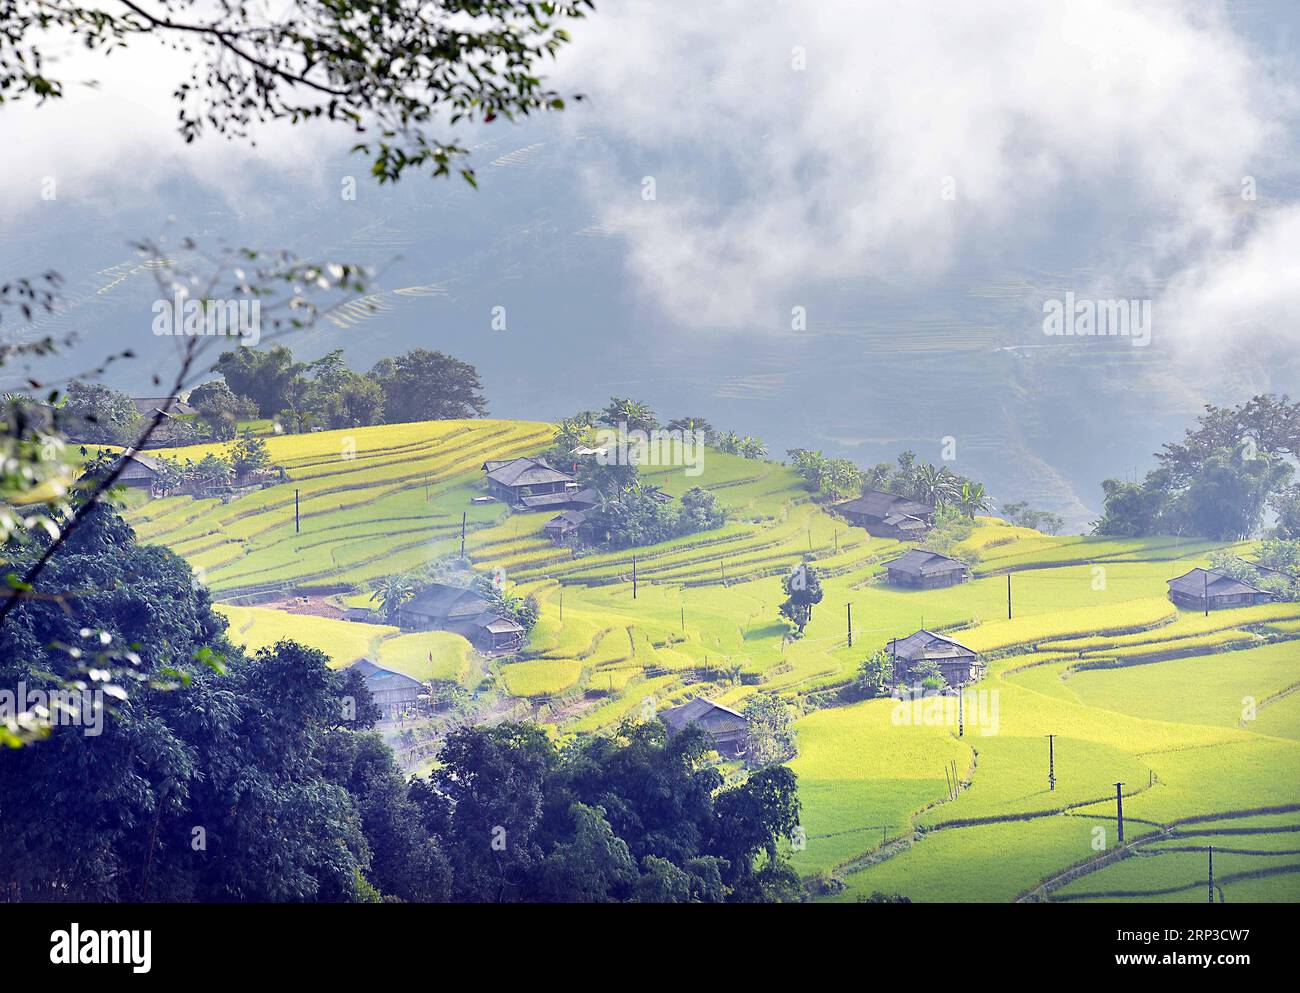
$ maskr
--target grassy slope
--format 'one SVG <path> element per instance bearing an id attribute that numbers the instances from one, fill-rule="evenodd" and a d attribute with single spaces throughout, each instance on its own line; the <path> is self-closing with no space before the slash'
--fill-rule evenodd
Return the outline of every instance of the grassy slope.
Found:
<path id="1" fill-rule="evenodd" d="M 389 669 L 405 673 L 420 680 L 464 681 L 469 675 L 472 648 L 465 638 L 449 632 L 423 632 L 403 635 L 393 626 L 357 623 L 313 616 L 292 614 L 273 609 L 219 604 L 216 609 L 230 621 L 228 633 L 232 641 L 251 652 L 270 646 L 282 639 L 290 639 L 330 655 L 332 667 L 342 668 L 366 656 Z"/>
<path id="2" fill-rule="evenodd" d="M 131 512 L 142 538 L 167 543 L 201 567 L 216 593 L 263 581 L 362 585 L 459 550 L 460 512 L 469 511 L 468 553 L 477 568 L 504 568 L 519 592 L 535 592 L 543 612 L 525 659 L 499 667 L 508 692 L 531 699 L 588 694 L 594 703 L 563 730 L 592 732 L 703 691 L 733 706 L 760 691 L 793 698 L 844 681 L 867 653 L 920 627 L 960 627 L 959 639 L 1002 658 L 979 688 L 997 696 L 972 697 L 965 736 L 943 722 L 907 719 L 885 700 L 813 712 L 800 720 L 799 778 L 807 845 L 792 856 L 802 872 L 836 872 L 848 885 L 840 900 L 887 889 L 922 899 L 1011 899 L 1114 841 L 1113 782 L 1124 780 L 1130 839 L 1183 818 L 1300 804 L 1300 693 L 1285 693 L 1300 680 L 1300 642 L 1267 644 L 1264 639 L 1300 636 L 1300 605 L 1215 613 L 1209 620 L 1171 608 L 1164 581 L 1203 561 L 1213 545 L 1176 539 L 1125 541 L 1049 536 L 983 519 L 964 549 L 979 556 L 976 580 L 956 589 L 909 593 L 879 586 L 881 564 L 902 547 L 849 527 L 812 504 L 788 468 L 710 452 L 700 478 L 660 469 L 652 475 L 669 493 L 706 485 L 733 511 L 726 528 L 637 551 L 638 595 L 633 600 L 629 551 L 574 557 L 541 538 L 545 514 L 508 516 L 500 505 L 472 505 L 483 458 L 539 450 L 550 435 L 544 425 L 475 420 L 271 439 L 273 459 L 288 466 L 293 481 L 226 504 L 182 498 L 154 501 Z M 422 678 L 464 678 L 469 647 L 340 621 L 328 624 L 234 608 L 231 629 L 255 647 L 288 635 L 328 649 L 338 665 L 365 654 Z M 1059 888 L 1062 900 L 1146 890 L 1153 899 L 1204 898 L 1183 888 L 1194 861 L 1153 844 L 1134 880 L 1126 860 Z M 803 639 L 786 643 L 777 614 L 782 574 L 808 553 L 816 558 L 826 593 Z M 1300 897 L 1300 873 L 1276 872 L 1230 880 L 1226 891 L 1267 899 Z M 1047 790 L 1045 735 L 1056 736 L 1056 790 Z M 1285 851 L 1285 832 L 1272 825 L 1252 846 Z M 954 765 L 965 786 L 951 800 L 945 771 Z M 293 488 L 302 490 L 302 531 L 293 529 Z M 1015 619 L 1006 620 L 1007 572 L 1012 573 Z M 846 605 L 853 604 L 854 646 L 846 645 Z M 1257 701 L 1253 720 L 1241 721 L 1246 698 Z M 1118 668 L 1077 668 L 1109 659 L 1126 663 Z"/>

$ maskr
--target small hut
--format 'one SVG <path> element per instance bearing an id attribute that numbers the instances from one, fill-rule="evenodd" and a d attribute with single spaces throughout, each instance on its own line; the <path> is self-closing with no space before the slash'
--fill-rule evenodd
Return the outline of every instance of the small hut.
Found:
<path id="1" fill-rule="evenodd" d="M 542 531 L 550 540 L 557 543 L 562 542 L 576 535 L 585 521 L 586 515 L 584 511 L 574 510 L 566 510 L 550 520 L 543 526 Z"/>
<path id="2" fill-rule="evenodd" d="M 905 638 L 890 642 L 890 653 L 893 657 L 896 679 L 906 679 L 909 672 L 918 664 L 924 661 L 931 661 L 936 663 L 946 683 L 953 688 L 974 682 L 982 677 L 984 665 L 975 651 L 950 638 L 923 629 Z"/>
<path id="3" fill-rule="evenodd" d="M 913 549 L 902 556 L 885 564 L 888 582 L 895 585 L 924 589 L 942 588 L 962 583 L 968 579 L 970 574 L 969 566 L 962 561 L 934 552 L 921 549 Z"/>
<path id="4" fill-rule="evenodd" d="M 684 704 L 664 711 L 659 717 L 672 733 L 676 734 L 693 725 L 702 729 L 711 740 L 715 749 L 722 755 L 731 758 L 741 758 L 747 750 L 748 726 L 746 718 L 736 711 L 702 697 L 698 697 Z"/>
<path id="5" fill-rule="evenodd" d="M 1255 605 L 1270 602 L 1274 595 L 1218 571 L 1195 568 L 1183 575 L 1168 581 L 1170 599 L 1178 606 L 1198 610 L 1217 609 Z"/>
<path id="6" fill-rule="evenodd" d="M 934 507 L 898 494 L 869 489 L 856 499 L 835 505 L 834 509 L 851 523 L 866 529 L 871 535 L 902 540 L 918 540 L 924 536 L 931 525 L 935 511 Z"/>
<path id="7" fill-rule="evenodd" d="M 362 658 L 351 666 L 360 672 L 381 714 L 381 719 L 388 721 L 396 720 L 418 711 L 420 694 L 425 692 L 424 684 L 410 676 L 384 668 L 367 658 Z"/>

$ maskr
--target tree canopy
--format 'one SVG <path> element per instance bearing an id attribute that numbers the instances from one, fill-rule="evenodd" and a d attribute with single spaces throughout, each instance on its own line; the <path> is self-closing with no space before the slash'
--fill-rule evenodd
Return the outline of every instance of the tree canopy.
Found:
<path id="1" fill-rule="evenodd" d="M 375 367 L 371 374 L 382 386 L 385 398 L 385 419 L 390 423 L 427 420 L 469 418 L 483 416 L 488 412 L 478 372 L 472 365 L 438 351 L 417 348 Z"/>
<path id="2" fill-rule="evenodd" d="M 542 728 L 525 722 L 461 728 L 445 738 L 430 778 L 405 780 L 386 745 L 369 730 L 378 713 L 355 671 L 334 672 L 325 654 L 286 640 L 249 656 L 228 642 L 224 622 L 185 562 L 166 549 L 136 544 L 132 531 L 111 507 L 99 503 L 48 561 L 42 596 L 21 599 L 0 631 L 0 685 L 50 689 L 78 682 L 90 689 L 128 684 L 132 691 L 105 693 L 99 731 L 51 720 L 45 739 L 0 752 L 0 880 L 15 900 L 296 901 L 406 900 L 515 901 L 748 901 L 801 899 L 803 890 L 781 852 L 800 811 L 793 772 L 777 765 L 730 786 L 707 760 L 709 743 L 697 729 L 670 736 L 660 721 L 639 722 L 559 748 Z"/>
<path id="3" fill-rule="evenodd" d="M 1300 403 L 1261 394 L 1234 408 L 1208 406 L 1181 442 L 1167 443 L 1155 457 L 1158 465 L 1137 483 L 1111 479 L 1102 482 L 1105 504 L 1104 516 L 1093 525 L 1095 534 L 1137 536 L 1156 534 L 1186 534 L 1221 540 L 1241 540 L 1261 532 L 1270 505 L 1278 514 L 1280 537 L 1298 537 L 1292 530 L 1298 521 L 1291 511 L 1300 497 L 1294 482 L 1296 453 L 1300 451 Z"/>
<path id="4" fill-rule="evenodd" d="M 284 120 L 296 124 L 316 118 L 339 123 L 359 137 L 354 149 L 372 157 L 371 171 L 382 181 L 396 181 L 407 168 L 429 167 L 434 175 L 448 174 L 465 148 L 431 134 L 433 126 L 452 127 L 461 120 L 487 122 L 564 108 L 563 96 L 545 86 L 537 69 L 570 40 L 565 26 L 592 9 L 592 0 L 461 0 L 323 3 L 295 0 L 286 11 L 274 11 L 240 0 L 213 7 L 191 0 L 154 3 L 123 0 L 120 11 L 68 0 L 13 0 L 5 5 L 5 32 L 0 47 L 0 99 L 64 99 L 66 82 L 53 72 L 60 60 L 45 58 L 46 31 L 59 27 L 86 49 L 105 53 L 135 44 L 140 38 L 156 39 L 189 57 L 189 77 L 174 81 L 180 133 L 188 143 L 210 130 L 233 139 L 247 139 L 258 122 Z M 472 182 L 473 171 L 463 166 L 460 172 Z"/>

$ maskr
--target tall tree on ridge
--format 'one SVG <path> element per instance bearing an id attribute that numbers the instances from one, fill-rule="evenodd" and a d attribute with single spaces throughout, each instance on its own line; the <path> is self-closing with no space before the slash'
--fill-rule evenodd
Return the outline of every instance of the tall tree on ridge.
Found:
<path id="1" fill-rule="evenodd" d="M 440 352 L 416 348 L 387 362 L 378 364 L 372 372 L 383 388 L 385 397 L 385 419 L 390 423 L 482 417 L 488 412 L 478 372 L 472 365 Z"/>

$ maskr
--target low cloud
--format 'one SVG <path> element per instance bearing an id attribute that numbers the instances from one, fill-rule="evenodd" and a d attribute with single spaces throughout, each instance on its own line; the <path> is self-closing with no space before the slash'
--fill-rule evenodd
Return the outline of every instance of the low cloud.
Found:
<path id="1" fill-rule="evenodd" d="M 1176 276 L 1161 301 L 1161 322 L 1196 347 L 1197 354 L 1211 358 L 1245 340 L 1274 337 L 1300 341 L 1300 204 L 1260 211 L 1234 245 L 1205 255 Z"/>
<path id="2" fill-rule="evenodd" d="M 601 223 L 625 235 L 630 269 L 644 293 L 682 325 L 783 329 L 806 288 L 825 278 L 884 277 L 922 288 L 970 261 L 1019 252 L 1037 239 L 1076 240 L 1075 261 L 1102 282 L 1139 287 L 1197 277 L 1253 288 L 1266 322 L 1279 312 L 1266 254 L 1281 244 L 1264 229 L 1225 260 L 1218 255 L 1243 241 L 1238 192 L 1244 176 L 1267 175 L 1291 141 L 1282 124 L 1295 106 L 1294 96 L 1232 28 L 1222 9 L 1200 3 L 1024 2 L 944 3 L 795 2 L 622 0 L 605 6 L 578 31 L 562 79 L 591 94 L 590 104 L 566 124 L 600 130 L 627 150 L 591 168 L 587 181 Z M 1109 218 L 1142 235 L 1121 249 L 1069 226 L 1076 217 Z M 643 178 L 653 177 L 655 200 L 642 198 Z"/>

